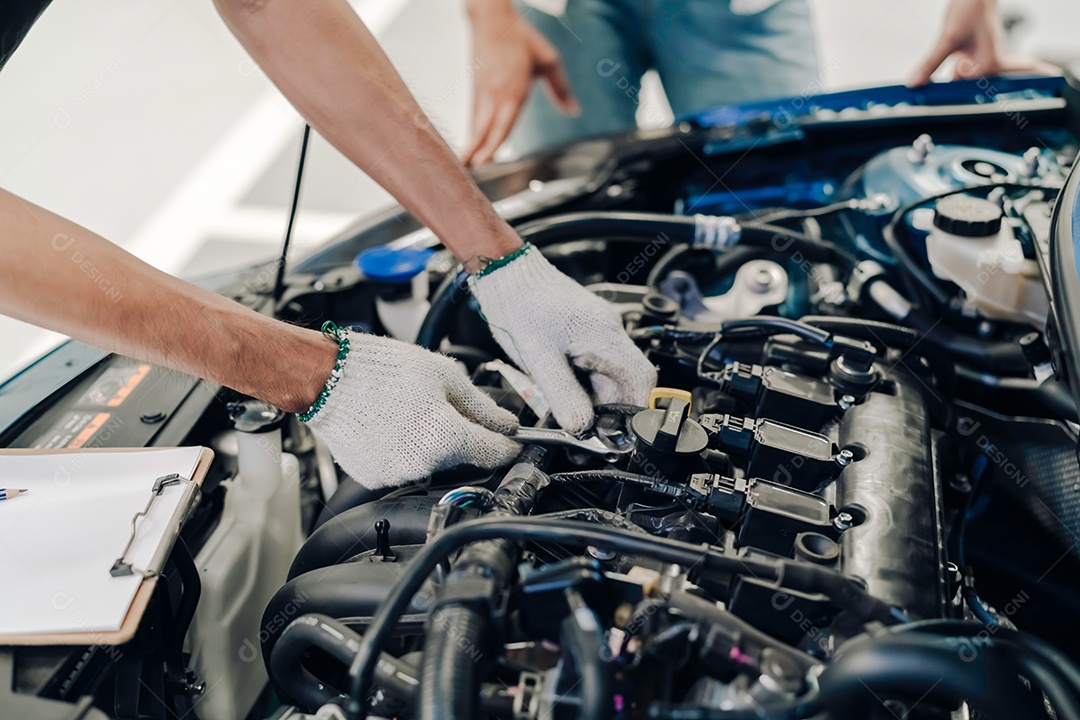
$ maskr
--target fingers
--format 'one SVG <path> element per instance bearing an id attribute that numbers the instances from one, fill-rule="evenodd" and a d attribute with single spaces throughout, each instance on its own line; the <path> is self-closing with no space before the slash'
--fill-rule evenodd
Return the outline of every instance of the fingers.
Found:
<path id="1" fill-rule="evenodd" d="M 948 42 L 943 37 L 922 65 L 917 68 L 911 75 L 906 83 L 908 87 L 915 87 L 924 85 L 930 82 L 933 74 L 953 52 L 955 48 L 952 43 Z"/>
<path id="2" fill-rule="evenodd" d="M 507 138 L 524 102 L 524 97 L 502 100 L 495 110 L 484 132 L 483 139 L 478 142 L 475 150 L 469 156 L 469 165 L 474 166 L 482 165 L 491 161 L 496 151 Z"/>
<path id="3" fill-rule="evenodd" d="M 617 404 L 625 401 L 623 399 L 624 394 L 618 382 L 609 376 L 595 371 L 591 376 L 591 381 L 596 404 L 600 405 L 611 404 Z"/>
<path id="4" fill-rule="evenodd" d="M 580 104 L 573 93 L 558 53 L 552 45 L 544 38 L 540 37 L 537 42 L 538 46 L 536 50 L 537 64 L 537 72 L 543 79 L 553 102 L 561 111 L 569 115 L 576 116 L 581 112 Z"/>
<path id="5" fill-rule="evenodd" d="M 573 433 L 583 432 L 591 426 L 594 418 L 592 402 L 587 392 L 578 381 L 568 360 L 560 354 L 556 355 L 550 348 L 542 354 L 536 351 L 524 353 L 529 360 L 530 374 L 540 387 L 548 401 L 553 415 L 562 428 Z"/>
<path id="6" fill-rule="evenodd" d="M 447 399 L 461 415 L 487 429 L 504 435 L 514 432 L 519 424 L 517 418 L 510 412 L 498 406 L 493 399 L 477 387 L 467 378 L 455 370 L 453 376 L 449 379 L 447 389 Z"/>
<path id="7" fill-rule="evenodd" d="M 467 166 L 475 166 L 481 164 L 477 159 L 477 153 L 487 140 L 496 111 L 497 103 L 493 95 L 490 91 L 478 88 L 474 108 L 472 128 L 472 143 L 462 159 Z"/>
<path id="8" fill-rule="evenodd" d="M 553 103 L 564 113 L 575 117 L 581 114 L 581 108 L 579 103 L 572 91 L 569 82 L 560 63 L 543 73 L 543 77 Z"/>
<path id="9" fill-rule="evenodd" d="M 598 352 L 594 350 L 579 356 L 575 362 L 582 368 L 589 371 L 598 404 L 630 404 L 643 406 L 647 403 L 649 395 L 656 382 L 656 369 L 628 338 L 617 338 L 617 342 L 609 349 Z"/>

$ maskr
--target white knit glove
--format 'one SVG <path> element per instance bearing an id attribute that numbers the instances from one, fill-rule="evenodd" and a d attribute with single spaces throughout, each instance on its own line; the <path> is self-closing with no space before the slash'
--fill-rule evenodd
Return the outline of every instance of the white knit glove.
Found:
<path id="1" fill-rule="evenodd" d="M 475 386 L 450 358 L 388 338 L 347 332 L 348 352 L 339 354 L 340 374 L 337 369 L 321 399 L 301 418 L 328 447 L 338 464 L 356 481 L 368 488 L 403 485 L 426 477 L 434 471 L 467 463 L 487 470 L 512 461 L 521 447 L 505 435 L 517 429 L 518 420 Z"/>
<path id="2" fill-rule="evenodd" d="M 619 318 L 607 302 L 594 295 L 552 266 L 535 247 L 527 246 L 521 250 L 493 263 L 470 278 L 470 286 L 495 339 L 513 361 L 536 381 L 549 403 L 555 418 L 564 429 L 578 434 L 590 427 L 594 417 L 592 400 L 575 376 L 571 363 L 587 372 L 598 403 L 625 403 L 645 405 L 656 380 L 656 371 L 628 337 Z"/>

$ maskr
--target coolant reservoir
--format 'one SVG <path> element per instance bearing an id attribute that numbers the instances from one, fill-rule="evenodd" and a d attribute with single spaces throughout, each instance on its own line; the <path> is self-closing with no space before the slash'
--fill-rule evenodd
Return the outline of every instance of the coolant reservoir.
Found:
<path id="1" fill-rule="evenodd" d="M 1049 301 L 1036 261 L 1024 257 L 1023 247 L 1008 225 L 1002 222 L 1002 210 L 995 202 L 958 193 L 941 199 L 935 205 L 933 224 L 927 239 L 928 260 L 935 274 L 958 285 L 964 291 L 966 303 L 987 318 L 1028 323 L 1041 327 L 1045 323 L 1049 309 Z"/>
<path id="2" fill-rule="evenodd" d="M 429 285 L 427 264 L 434 253 L 431 249 L 393 248 L 383 246 L 370 249 L 358 254 L 356 264 L 370 281 L 374 289 L 376 310 L 381 323 L 394 338 L 409 343 L 414 342 L 430 307 L 428 300 Z"/>
<path id="3" fill-rule="evenodd" d="M 281 427 L 283 416 L 280 411 L 256 400 L 229 406 L 236 430 L 238 476 L 227 482 L 222 520 L 195 559 L 202 580 L 202 591 L 188 638 L 193 667 L 206 684 L 206 692 L 196 703 L 200 720 L 234 720 L 247 716 L 267 681 L 260 640 L 262 614 L 271 597 L 285 581 L 291 563 L 302 542 L 299 465 L 295 456 L 282 453 Z"/>

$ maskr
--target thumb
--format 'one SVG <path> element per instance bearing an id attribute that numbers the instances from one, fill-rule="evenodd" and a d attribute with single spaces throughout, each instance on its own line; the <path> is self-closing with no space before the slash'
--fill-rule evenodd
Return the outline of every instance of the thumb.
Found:
<path id="1" fill-rule="evenodd" d="M 954 51 L 954 47 L 943 39 L 941 39 L 926 60 L 910 75 L 906 83 L 907 87 L 916 87 L 929 83 L 933 74 Z"/>

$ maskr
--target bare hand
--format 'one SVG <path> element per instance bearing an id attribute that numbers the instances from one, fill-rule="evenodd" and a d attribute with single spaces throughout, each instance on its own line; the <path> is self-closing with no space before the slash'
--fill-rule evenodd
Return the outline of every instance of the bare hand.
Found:
<path id="1" fill-rule="evenodd" d="M 912 87 L 929 83 L 932 75 L 949 57 L 955 57 L 956 63 L 953 79 L 968 79 L 987 76 L 1010 74 L 1053 75 L 1059 73 L 1056 67 L 1040 61 L 1008 55 L 1003 48 L 1004 30 L 995 0 L 950 0 L 943 30 L 937 44 L 926 60 L 910 77 L 907 84 Z"/>
<path id="2" fill-rule="evenodd" d="M 534 79 L 542 79 L 546 85 L 556 106 L 568 114 L 578 114 L 580 107 L 571 90 L 557 50 L 542 34 L 506 2 L 495 2 L 471 12 L 473 32 L 473 48 L 478 67 L 475 80 L 472 141 L 463 159 L 469 166 L 478 166 L 489 162 L 512 128 L 529 94 Z"/>

